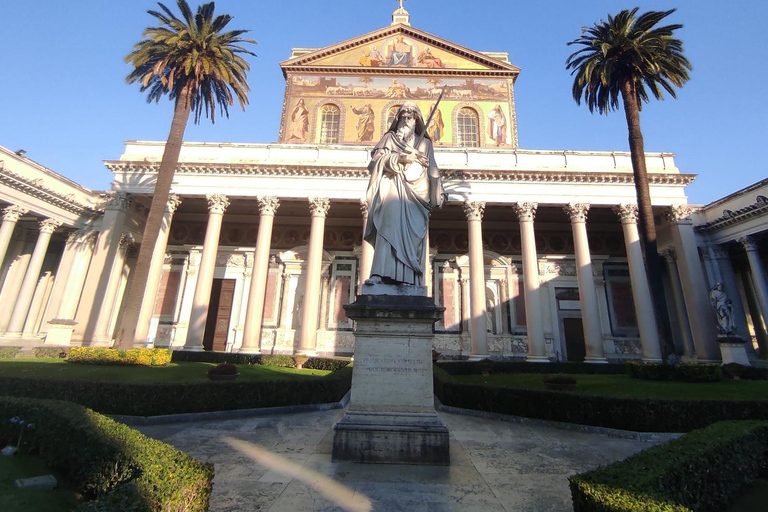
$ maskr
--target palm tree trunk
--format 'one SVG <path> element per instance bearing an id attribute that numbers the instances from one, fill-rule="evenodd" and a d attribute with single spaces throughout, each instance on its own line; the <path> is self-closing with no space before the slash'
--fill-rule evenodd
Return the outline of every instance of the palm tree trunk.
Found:
<path id="1" fill-rule="evenodd" d="M 150 270 L 153 251 L 158 239 L 162 223 L 182 145 L 185 130 L 191 110 L 191 89 L 185 87 L 176 99 L 174 113 L 170 131 L 165 147 L 162 160 L 158 172 L 155 188 L 143 233 L 139 253 L 125 304 L 125 308 L 118 333 L 116 345 L 122 348 L 131 348 L 135 345 L 142 346 L 147 340 L 135 340 L 137 324 Z"/>
<path id="2" fill-rule="evenodd" d="M 628 128 L 631 159 L 639 213 L 639 232 L 646 262 L 647 273 L 662 350 L 665 360 L 670 355 L 677 354 L 672 338 L 661 271 L 661 262 L 658 254 L 655 224 L 652 208 L 645 158 L 643 137 L 640 125 L 639 107 L 633 83 L 626 80 L 621 87 L 621 94 Z"/>

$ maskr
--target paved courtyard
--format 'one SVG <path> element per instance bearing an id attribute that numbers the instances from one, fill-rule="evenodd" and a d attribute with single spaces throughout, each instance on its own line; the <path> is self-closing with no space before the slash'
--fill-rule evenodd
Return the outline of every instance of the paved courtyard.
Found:
<path id="1" fill-rule="evenodd" d="M 271 415 L 241 419 L 216 420 L 137 427 L 146 434 L 169 443 L 200 460 L 215 463 L 215 476 L 210 508 L 211 512 L 257 511 L 409 511 L 572 511 L 567 476 L 619 460 L 670 438 L 664 435 L 634 439 L 599 433 L 565 429 L 535 422 L 510 422 L 445 412 L 438 413 L 450 430 L 451 465 L 447 467 L 335 463 L 331 461 L 333 426 L 344 413 L 343 409 Z"/>

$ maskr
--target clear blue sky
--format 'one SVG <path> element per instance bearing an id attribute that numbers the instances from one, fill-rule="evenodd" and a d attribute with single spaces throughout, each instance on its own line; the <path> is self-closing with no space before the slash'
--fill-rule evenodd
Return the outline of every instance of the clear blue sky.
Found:
<path id="1" fill-rule="evenodd" d="M 524 149 L 582 150 L 629 150 L 623 112 L 600 116 L 576 105 L 571 96 L 571 78 L 563 65 L 571 50 L 565 43 L 580 36 L 580 29 L 622 9 L 639 6 L 641 11 L 679 8 L 668 20 L 685 26 L 677 33 L 694 68 L 690 81 L 679 91 L 677 100 L 654 101 L 643 109 L 641 120 L 647 151 L 674 152 L 681 172 L 699 175 L 688 189 L 690 203 L 704 204 L 767 177 L 766 152 L 768 144 L 768 66 L 765 61 L 768 29 L 768 4 L 763 0 L 695 0 L 623 2 L 612 0 L 560 0 L 524 1 L 406 0 L 412 26 L 478 51 L 505 51 L 522 71 L 515 86 L 520 145 Z M 101 162 L 120 158 L 126 140 L 166 140 L 173 110 L 169 101 L 148 105 L 136 87 L 123 81 L 129 70 L 123 59 L 154 19 L 145 12 L 157 6 L 150 0 L 28 0 L 4 3 L 0 45 L 2 116 L 0 120 L 0 145 L 15 150 L 23 148 L 32 159 L 94 190 L 109 189 L 112 175 Z M 246 111 L 231 110 L 230 118 L 188 126 L 185 140 L 266 143 L 276 141 L 285 85 L 278 63 L 290 57 L 292 47 L 322 47 L 389 25 L 397 0 L 217 0 L 216 11 L 236 17 L 229 27 L 248 29 L 259 43 L 255 48 L 258 57 L 251 59 L 251 102 Z M 165 2 L 175 9 L 175 0 Z"/>

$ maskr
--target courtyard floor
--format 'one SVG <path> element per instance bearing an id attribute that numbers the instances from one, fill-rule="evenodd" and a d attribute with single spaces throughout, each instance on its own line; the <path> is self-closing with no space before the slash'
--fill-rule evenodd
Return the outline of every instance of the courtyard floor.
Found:
<path id="1" fill-rule="evenodd" d="M 344 414 L 344 408 L 332 410 L 270 415 L 241 419 L 226 419 L 136 427 L 147 435 L 167 442 L 202 461 L 215 463 L 215 478 L 210 504 L 210 512 L 259 511 L 407 511 L 411 512 L 428 511 L 572 511 L 568 476 L 617 461 L 676 436 L 672 434 L 626 436 L 584 427 L 572 429 L 534 421 L 503 421 L 442 411 L 438 413 L 450 431 L 451 466 L 428 466 L 379 465 L 331 462 L 333 426 Z"/>

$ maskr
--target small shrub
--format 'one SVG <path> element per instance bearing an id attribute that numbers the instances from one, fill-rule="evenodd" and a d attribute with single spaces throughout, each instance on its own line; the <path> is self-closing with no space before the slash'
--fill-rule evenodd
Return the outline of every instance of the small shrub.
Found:
<path id="1" fill-rule="evenodd" d="M 741 379 L 746 380 L 768 380 L 768 368 L 750 366 L 745 368 L 744 373 L 741 375 Z"/>
<path id="2" fill-rule="evenodd" d="M 209 368 L 207 372 L 210 375 L 233 375 L 239 373 L 237 366 L 233 364 L 229 363 L 221 363 Z"/>
<path id="3" fill-rule="evenodd" d="M 293 357 L 285 355 L 262 355 L 261 358 L 260 364 L 266 366 L 296 368 L 296 363 Z"/>
<path id="4" fill-rule="evenodd" d="M 649 363 L 632 361 L 626 363 L 627 372 L 630 377 L 643 380 L 655 380 L 660 381 L 671 380 L 674 375 L 674 366 L 663 363 Z"/>
<path id="5" fill-rule="evenodd" d="M 719 382 L 722 378 L 722 370 L 720 365 L 714 363 L 710 364 L 696 363 L 679 363 L 674 366 L 674 379 L 687 382 Z"/>
<path id="6" fill-rule="evenodd" d="M 309 369 L 329 371 L 333 372 L 350 365 L 350 360 L 336 359 L 315 357 L 310 359 L 303 364 L 303 369 Z"/>
<path id="7" fill-rule="evenodd" d="M 69 351 L 66 361 L 74 363 L 110 365 L 132 365 L 155 366 L 165 366 L 171 362 L 172 355 L 172 351 L 168 349 L 137 349 L 121 350 L 108 348 L 94 347 L 74 347 Z"/>
<path id="8" fill-rule="evenodd" d="M 542 379 L 545 384 L 557 384 L 574 385 L 578 382 L 574 377 L 567 375 L 553 375 L 545 374 Z"/>
<path id="9" fill-rule="evenodd" d="M 34 358 L 62 358 L 66 356 L 66 352 L 62 348 L 58 347 L 35 347 L 33 350 Z"/>
<path id="10" fill-rule="evenodd" d="M 17 354 L 21 351 L 21 347 L 11 346 L 4 347 L 0 347 L 0 358 L 15 358 Z"/>

